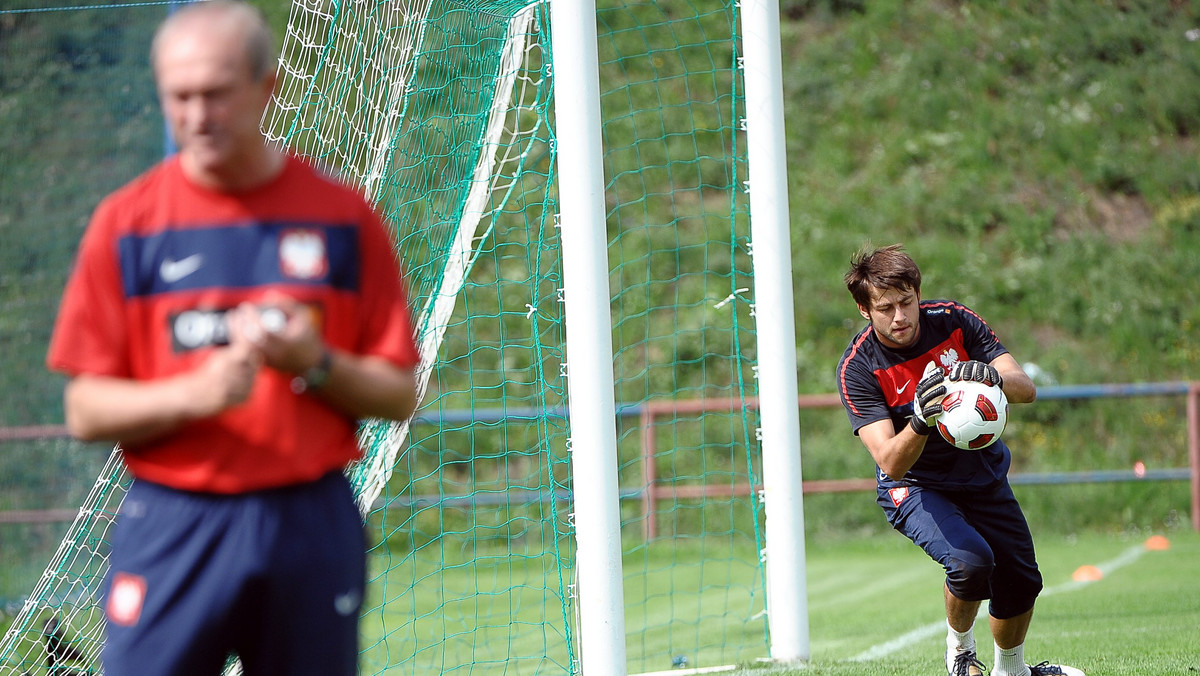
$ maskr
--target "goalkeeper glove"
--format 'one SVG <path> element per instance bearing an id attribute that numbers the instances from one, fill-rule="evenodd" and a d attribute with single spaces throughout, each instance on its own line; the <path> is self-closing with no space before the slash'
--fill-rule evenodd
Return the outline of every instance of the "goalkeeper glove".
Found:
<path id="1" fill-rule="evenodd" d="M 913 415 L 910 419 L 910 425 L 917 434 L 924 436 L 928 435 L 932 432 L 931 422 L 943 412 L 941 402 L 946 392 L 945 375 L 941 368 L 935 363 L 931 362 L 926 368 L 916 387 L 916 395 L 913 403 L 914 411 Z"/>
<path id="2" fill-rule="evenodd" d="M 951 370 L 949 377 L 950 381 L 971 381 L 980 382 L 986 385 L 994 385 L 1002 388 L 1003 381 L 997 370 L 992 365 L 978 361 L 970 360 L 957 362 Z"/>

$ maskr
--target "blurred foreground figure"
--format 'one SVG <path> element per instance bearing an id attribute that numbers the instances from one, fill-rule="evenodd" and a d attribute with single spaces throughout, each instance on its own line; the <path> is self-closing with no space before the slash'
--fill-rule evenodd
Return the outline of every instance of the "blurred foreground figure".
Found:
<path id="1" fill-rule="evenodd" d="M 78 439 L 119 441 L 134 481 L 115 527 L 104 605 L 108 624 L 103 671 L 110 676 L 219 675 L 231 655 L 240 658 L 245 674 L 357 674 L 359 612 L 365 587 L 365 533 L 343 468 L 361 455 L 356 438 L 360 418 L 406 419 L 415 407 L 414 367 L 418 359 L 398 265 L 381 218 L 357 192 L 267 144 L 258 124 L 276 84 L 272 38 L 261 13 L 246 3 L 220 0 L 185 7 L 169 16 L 155 35 L 151 54 L 162 110 L 180 151 L 103 200 L 92 216 L 66 289 L 46 363 L 69 377 L 64 399 L 67 425 Z"/>

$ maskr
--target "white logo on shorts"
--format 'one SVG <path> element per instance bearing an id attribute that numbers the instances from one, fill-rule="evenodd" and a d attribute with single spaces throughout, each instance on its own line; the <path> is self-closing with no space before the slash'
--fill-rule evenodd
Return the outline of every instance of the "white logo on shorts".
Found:
<path id="1" fill-rule="evenodd" d="M 110 621 L 120 626 L 133 626 L 137 624 L 140 618 L 146 594 L 147 586 L 146 580 L 140 576 L 124 572 L 116 572 L 113 578 L 106 609 L 106 613 Z"/>
<path id="2" fill-rule="evenodd" d="M 335 610 L 342 616 L 349 616 L 357 612 L 361 603 L 361 593 L 357 590 L 352 590 L 335 596 L 334 602 Z"/>

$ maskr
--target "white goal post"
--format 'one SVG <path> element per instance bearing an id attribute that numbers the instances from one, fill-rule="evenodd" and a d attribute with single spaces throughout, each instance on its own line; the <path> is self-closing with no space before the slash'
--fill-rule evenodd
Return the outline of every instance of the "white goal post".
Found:
<path id="1" fill-rule="evenodd" d="M 790 662 L 810 659 L 805 560 L 805 552 L 795 330 L 782 87 L 782 65 L 778 0 L 745 0 L 741 1 L 750 193 L 758 347 L 766 538 L 767 604 L 771 656 L 775 661 Z"/>

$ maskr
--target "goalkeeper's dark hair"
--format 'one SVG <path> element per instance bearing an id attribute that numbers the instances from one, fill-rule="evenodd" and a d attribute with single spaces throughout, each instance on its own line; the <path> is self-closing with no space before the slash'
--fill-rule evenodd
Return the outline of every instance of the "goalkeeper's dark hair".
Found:
<path id="1" fill-rule="evenodd" d="M 245 40 L 245 56 L 251 77 L 255 80 L 260 80 L 274 70 L 277 64 L 273 35 L 265 16 L 260 9 L 242 0 L 211 0 L 188 4 L 173 12 L 156 30 L 151 45 L 151 63 L 156 67 L 160 43 L 176 27 L 198 16 L 221 17 L 235 27 L 241 29 Z"/>
<path id="2" fill-rule="evenodd" d="M 914 260 L 905 252 L 901 243 L 879 248 L 872 248 L 869 244 L 851 258 L 851 266 L 844 278 L 847 288 L 858 305 L 868 309 L 871 305 L 871 292 L 873 288 L 882 290 L 891 289 L 921 291 L 921 272 Z"/>

